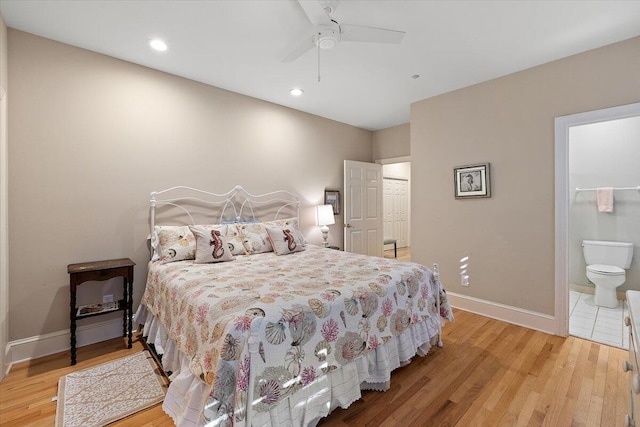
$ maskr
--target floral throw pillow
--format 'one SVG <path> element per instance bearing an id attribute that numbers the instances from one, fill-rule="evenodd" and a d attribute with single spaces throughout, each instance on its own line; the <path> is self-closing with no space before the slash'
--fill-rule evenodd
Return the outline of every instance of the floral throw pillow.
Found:
<path id="1" fill-rule="evenodd" d="M 196 242 L 195 257 L 195 263 L 213 263 L 218 262 L 231 261 L 235 259 L 229 246 L 227 237 L 222 234 L 226 231 L 226 225 L 224 230 L 220 230 L 221 227 L 203 226 L 189 226 L 190 230 L 195 237 Z"/>
<path id="2" fill-rule="evenodd" d="M 284 255 L 305 250 L 304 238 L 298 230 L 292 227 L 284 226 L 286 227 L 266 227 L 266 230 L 274 251 L 278 255 Z"/>
<path id="3" fill-rule="evenodd" d="M 243 242 L 243 238 L 238 229 L 235 223 L 228 226 L 226 234 L 228 244 L 233 255 L 248 255 L 246 250 Z"/>
<path id="4" fill-rule="evenodd" d="M 272 246 L 269 240 L 267 232 L 264 223 L 252 223 L 248 224 L 237 224 L 238 230 L 242 237 L 245 248 L 248 254 L 254 254 L 258 253 L 269 252 L 273 250 Z"/>
<path id="5" fill-rule="evenodd" d="M 187 226 L 155 226 L 156 244 L 156 253 L 160 262 L 164 263 L 185 260 L 194 259 L 195 255 L 195 238 Z"/>

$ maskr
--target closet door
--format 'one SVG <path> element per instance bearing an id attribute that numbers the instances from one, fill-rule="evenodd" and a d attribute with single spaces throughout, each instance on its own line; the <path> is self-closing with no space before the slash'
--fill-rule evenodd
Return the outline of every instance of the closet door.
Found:
<path id="1" fill-rule="evenodd" d="M 384 236 L 397 239 L 397 247 L 405 247 L 409 246 L 409 188 L 408 181 L 403 179 L 389 178 L 384 178 L 383 183 L 384 211 L 383 215 L 384 221 Z"/>
<path id="2" fill-rule="evenodd" d="M 395 230 L 394 219 L 395 215 L 394 200 L 394 180 L 387 178 L 383 178 L 383 203 L 384 207 L 383 212 L 383 223 L 384 237 L 387 238 L 387 237 L 391 238 L 395 236 Z"/>
<path id="3" fill-rule="evenodd" d="M 409 228 L 408 211 L 409 207 L 408 202 L 409 194 L 408 185 L 408 181 L 404 180 L 393 180 L 393 222 L 395 231 L 394 235 L 397 240 L 397 247 L 408 247 L 408 234 Z"/>

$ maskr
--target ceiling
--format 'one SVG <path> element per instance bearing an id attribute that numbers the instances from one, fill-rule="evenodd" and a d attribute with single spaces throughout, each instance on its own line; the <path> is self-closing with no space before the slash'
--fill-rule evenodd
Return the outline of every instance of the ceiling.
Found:
<path id="1" fill-rule="evenodd" d="M 318 52 L 314 48 L 290 64 L 281 61 L 308 31 L 310 24 L 304 10 L 296 0 L 217 1 L 38 1 L 0 0 L 0 10 L 10 27 L 222 88 L 370 130 L 376 130 L 408 122 L 411 103 L 581 52 L 640 35 L 640 1 L 383 1 L 327 0 L 336 8 L 332 15 L 338 22 L 406 31 L 406 35 L 400 45 L 342 42 L 332 50 L 320 50 L 320 83 L 318 79 Z M 166 41 L 170 48 L 164 53 L 151 51 L 148 40 L 157 37 Z M 303 88 L 304 95 L 295 99 L 288 92 L 293 87 Z"/>

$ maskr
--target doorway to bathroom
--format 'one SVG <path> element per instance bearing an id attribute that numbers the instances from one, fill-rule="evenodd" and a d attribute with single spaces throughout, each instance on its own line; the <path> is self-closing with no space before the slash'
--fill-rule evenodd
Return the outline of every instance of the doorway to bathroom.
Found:
<path id="1" fill-rule="evenodd" d="M 556 118 L 556 311 L 559 320 L 564 320 L 563 333 L 622 348 L 628 348 L 628 335 L 622 319 L 627 315 L 624 294 L 629 289 L 640 290 L 640 265 L 637 252 L 640 245 L 640 193 L 637 189 L 640 185 L 640 169 L 637 161 L 640 157 L 640 103 L 625 106 Z M 599 272 L 594 277 L 593 266 L 589 267 L 591 281 L 587 277 L 587 263 L 582 249 L 585 241 L 631 242 L 636 252 L 631 264 L 624 272 L 621 284 L 611 290 L 618 300 L 605 306 L 594 299 L 596 286 L 593 282 L 600 282 Z M 610 188 L 611 206 L 604 206 L 602 195 L 608 192 L 597 189 Z M 598 285 L 601 296 L 605 286 Z"/>

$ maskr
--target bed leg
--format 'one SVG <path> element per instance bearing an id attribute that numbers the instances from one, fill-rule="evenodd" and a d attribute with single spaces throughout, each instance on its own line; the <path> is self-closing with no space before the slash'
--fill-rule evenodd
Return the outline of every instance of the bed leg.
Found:
<path id="1" fill-rule="evenodd" d="M 438 321 L 439 332 L 438 337 L 438 347 L 443 347 L 442 336 L 442 321 L 440 313 L 440 302 L 441 284 L 440 279 L 439 264 L 435 263 L 433 265 L 433 273 L 436 286 L 436 301 Z"/>

